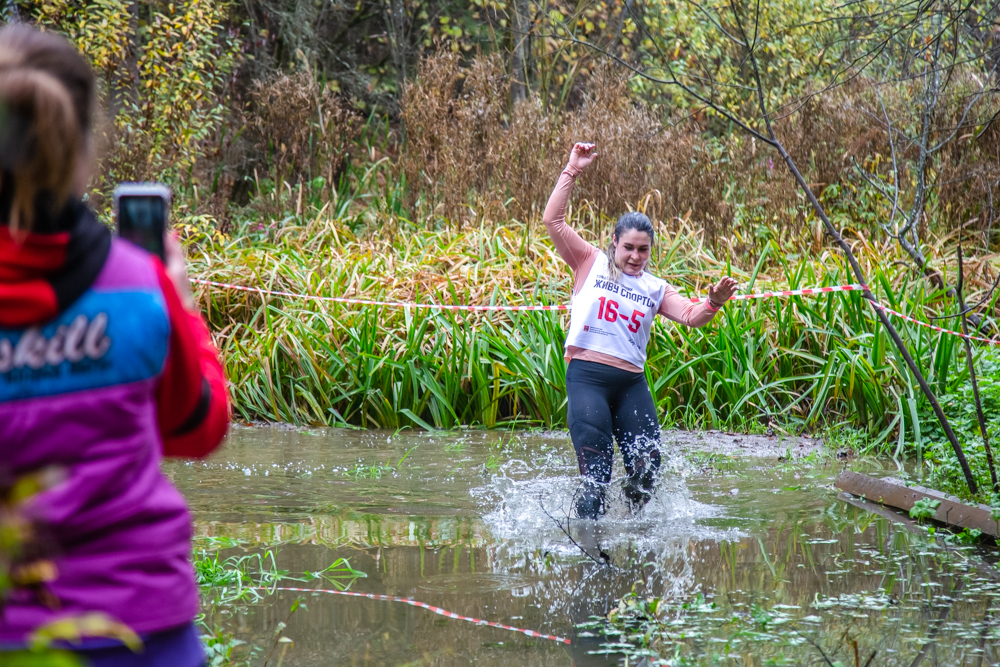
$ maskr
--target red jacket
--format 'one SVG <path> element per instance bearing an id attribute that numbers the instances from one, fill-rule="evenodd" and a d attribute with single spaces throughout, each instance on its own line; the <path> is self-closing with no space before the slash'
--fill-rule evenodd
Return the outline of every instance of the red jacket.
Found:
<path id="1" fill-rule="evenodd" d="M 55 318 L 88 289 L 105 263 L 111 243 L 110 235 L 82 205 L 75 205 L 49 226 L 54 229 L 31 234 L 22 242 L 15 241 L 6 226 L 0 223 L 0 328 L 24 328 L 45 323 Z M 229 421 L 227 384 L 217 351 L 201 315 L 186 310 L 158 258 L 150 256 L 149 261 L 154 264 L 169 312 L 171 337 L 168 355 L 157 392 L 158 416 L 164 456 L 203 457 L 215 449 L 224 437 Z"/>
<path id="2" fill-rule="evenodd" d="M 80 203 L 70 205 L 57 220 L 44 221 L 21 243 L 0 223 L 0 501 L 23 479 L 37 487 L 15 505 L 24 527 L 11 570 L 12 587 L 0 613 L 0 643 L 22 643 L 36 628 L 68 615 L 102 611 L 143 635 L 190 623 L 198 612 L 198 591 L 190 561 L 191 520 L 184 499 L 160 469 L 161 456 L 205 456 L 221 442 L 229 422 L 226 382 L 207 328 L 198 315 L 185 310 L 160 261 L 111 233 Z"/>

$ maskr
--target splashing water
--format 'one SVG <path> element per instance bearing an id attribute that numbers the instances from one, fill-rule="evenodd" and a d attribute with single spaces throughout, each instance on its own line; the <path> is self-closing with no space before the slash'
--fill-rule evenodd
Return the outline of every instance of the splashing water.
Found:
<path id="1" fill-rule="evenodd" d="M 651 503 L 633 517 L 621 495 L 622 467 L 615 468 L 607 515 L 596 521 L 574 519 L 571 511 L 580 479 L 566 433 L 388 433 L 268 428 L 234 430 L 224 450 L 206 462 L 165 462 L 164 469 L 184 493 L 193 511 L 198 544 L 234 555 L 274 551 L 277 567 L 292 573 L 319 572 L 341 557 L 368 576 L 354 581 L 351 591 L 413 598 L 460 614 L 574 639 L 572 646 L 558 648 L 498 629 L 453 622 L 420 609 L 360 598 L 308 597 L 308 612 L 295 614 L 285 631 L 294 641 L 294 664 L 307 667 L 341 663 L 380 665 L 420 662 L 436 664 L 606 666 L 619 664 L 624 640 L 597 636 L 615 619 L 647 624 L 689 664 L 713 664 L 731 654 L 795 652 L 797 662 L 817 661 L 819 654 L 802 637 L 807 636 L 850 665 L 839 642 L 847 628 L 879 662 L 896 650 L 900 659 L 884 664 L 909 664 L 924 638 L 936 630 L 957 661 L 985 650 L 987 665 L 1000 638 L 989 601 L 1000 589 L 995 568 L 985 567 L 976 553 L 950 558 L 927 536 L 908 537 L 884 519 L 840 500 L 828 486 L 843 464 L 797 466 L 787 463 L 789 450 L 801 457 L 809 446 L 758 436 L 729 437 L 728 448 L 695 457 L 689 452 L 721 434 L 665 433 L 666 451 L 686 447 L 686 456 L 666 455 Z M 206 622 L 252 644 L 271 645 L 276 620 L 285 618 L 295 595 L 280 593 L 257 602 L 206 607 Z M 955 599 L 955 579 L 966 578 L 955 622 L 941 625 L 939 608 Z M 884 608 L 870 612 L 868 600 L 877 600 Z M 769 459 L 746 459 L 748 450 Z"/>

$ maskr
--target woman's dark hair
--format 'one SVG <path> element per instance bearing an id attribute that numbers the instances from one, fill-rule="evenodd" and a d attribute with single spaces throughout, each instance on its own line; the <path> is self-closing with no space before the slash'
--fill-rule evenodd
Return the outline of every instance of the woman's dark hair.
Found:
<path id="1" fill-rule="evenodd" d="M 649 235 L 651 244 L 655 243 L 655 233 L 652 223 L 645 214 L 638 212 L 629 212 L 622 215 L 616 223 L 612 238 L 606 250 L 609 275 L 612 281 L 616 282 L 620 280 L 623 272 L 615 260 L 615 247 L 617 242 L 625 232 L 632 230 L 643 232 Z"/>
<path id="2" fill-rule="evenodd" d="M 95 82 L 92 70 L 80 53 L 63 37 L 20 24 L 0 29 L 0 199 L 10 210 L 0 210 L 0 224 L 5 223 L 12 231 L 32 229 L 37 206 L 41 204 L 53 212 L 60 210 L 70 196 L 78 162 L 90 150 L 90 132 L 95 99 Z"/>

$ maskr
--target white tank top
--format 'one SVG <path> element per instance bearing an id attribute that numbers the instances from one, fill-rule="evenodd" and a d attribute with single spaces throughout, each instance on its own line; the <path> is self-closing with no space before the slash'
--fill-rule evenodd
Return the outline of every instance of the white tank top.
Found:
<path id="1" fill-rule="evenodd" d="M 597 256 L 582 288 L 573 298 L 569 332 L 565 343 L 566 347 L 572 346 L 608 354 L 642 368 L 647 358 L 646 349 L 653 321 L 662 301 L 667 283 L 645 271 L 638 277 L 623 274 L 619 282 L 610 282 L 607 257 L 603 253 Z"/>

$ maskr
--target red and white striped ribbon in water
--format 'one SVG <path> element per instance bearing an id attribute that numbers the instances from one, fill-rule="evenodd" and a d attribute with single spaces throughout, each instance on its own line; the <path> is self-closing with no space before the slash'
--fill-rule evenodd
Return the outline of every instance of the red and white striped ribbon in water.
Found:
<path id="1" fill-rule="evenodd" d="M 283 587 L 272 588 L 256 587 L 256 590 L 262 590 L 270 592 L 281 591 L 308 593 L 321 593 L 344 596 L 365 598 L 373 600 L 398 602 L 425 609 L 434 613 L 448 618 L 470 622 L 476 624 L 518 632 L 530 637 L 551 640 L 570 645 L 571 639 L 540 633 L 535 631 L 461 615 L 456 614 L 445 609 L 412 599 L 384 595 L 327 589 Z"/>
<path id="2" fill-rule="evenodd" d="M 307 300 L 323 301 L 357 305 L 394 307 L 459 311 L 565 311 L 571 308 L 569 304 L 551 305 L 458 305 L 423 303 L 415 303 L 321 296 L 295 293 L 198 279 L 190 279 L 193 283 L 226 289 Z M 866 287 L 861 284 L 847 284 L 845 285 L 774 291 L 735 295 L 729 299 L 734 301 L 781 297 L 806 296 L 835 292 L 863 291 Z M 1000 345 L 1000 340 L 965 334 L 933 325 L 900 313 L 879 303 L 870 302 L 872 306 L 880 309 L 894 316 L 935 331 L 993 345 Z M 705 298 L 693 297 L 689 300 L 694 303 L 704 302 Z"/>

